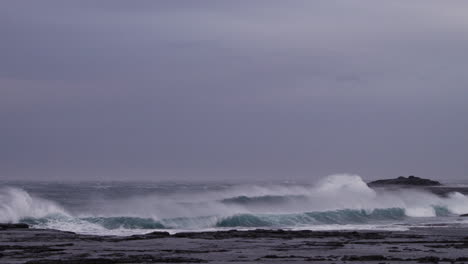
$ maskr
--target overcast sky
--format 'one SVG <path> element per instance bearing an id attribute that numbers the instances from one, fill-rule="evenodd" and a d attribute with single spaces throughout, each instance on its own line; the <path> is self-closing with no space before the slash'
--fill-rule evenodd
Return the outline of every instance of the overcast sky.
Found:
<path id="1" fill-rule="evenodd" d="M 272 0 L 206 1 L 123 1 L 119 0 L 35 1 L 1 0 L 0 6 L 0 179 L 28 179 L 47 180 L 88 179 L 111 180 L 131 179 L 174 180 L 248 179 L 283 180 L 315 179 L 334 173 L 353 173 L 371 179 L 410 175 L 453 181 L 468 178 L 468 0 L 381 0 L 331 0 L 277 1 Z"/>

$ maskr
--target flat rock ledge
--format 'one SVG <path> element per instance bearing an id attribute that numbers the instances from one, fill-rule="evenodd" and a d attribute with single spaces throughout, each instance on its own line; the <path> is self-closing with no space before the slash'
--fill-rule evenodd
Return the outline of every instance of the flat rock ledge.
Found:
<path id="1" fill-rule="evenodd" d="M 246 231 L 232 230 L 213 232 L 188 232 L 172 234 L 165 232 L 153 232 L 148 234 L 123 237 L 84 235 L 54 230 L 28 228 L 24 225 L 1 224 L 0 235 L 0 263 L 17 264 L 109 264 L 132 263 L 255 263 L 373 263 L 468 263 L 468 226 L 460 226 L 452 228 L 433 226 L 426 228 L 415 228 L 405 231 L 334 231 L 250 230 Z"/>

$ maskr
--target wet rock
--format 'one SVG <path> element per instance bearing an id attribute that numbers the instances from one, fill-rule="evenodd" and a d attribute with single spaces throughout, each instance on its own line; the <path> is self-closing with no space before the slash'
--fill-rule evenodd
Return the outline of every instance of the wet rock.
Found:
<path id="1" fill-rule="evenodd" d="M 440 259 L 439 257 L 431 256 L 426 256 L 428 257 L 424 257 L 417 259 L 419 263 L 439 263 Z"/>
<path id="2" fill-rule="evenodd" d="M 15 229 L 25 229 L 30 227 L 26 224 L 20 223 L 13 224 L 3 223 L 4 224 L 0 224 L 0 230 Z"/>
<path id="3" fill-rule="evenodd" d="M 148 239 L 165 238 L 170 237 L 170 234 L 167 232 L 154 232 L 150 233 L 142 235 L 133 235 L 125 238 L 125 240 L 137 240 Z"/>
<path id="4" fill-rule="evenodd" d="M 459 263 L 468 261 L 465 256 L 468 246 L 467 227 L 448 228 L 432 227 L 430 228 L 418 228 L 407 231 L 326 231 L 268 230 L 259 229 L 242 231 L 236 230 L 213 232 L 190 232 L 171 235 L 166 232 L 157 232 L 131 237 L 79 235 L 54 230 L 36 229 L 13 229 L 0 233 L 0 263 L 55 264 L 91 264 L 154 263 L 201 263 L 205 262 L 216 263 L 240 262 L 247 263 L 302 263 L 306 262 L 327 263 Z M 430 248 L 443 248 L 444 255 L 439 255 L 439 252 Z M 456 255 L 459 259 L 449 257 Z M 322 255 L 327 251 L 327 256 Z"/>
<path id="5" fill-rule="evenodd" d="M 25 264 L 112 264 L 135 263 L 202 263 L 206 262 L 205 260 L 193 258 L 179 257 L 160 257 L 149 255 L 135 255 L 122 258 L 95 258 L 73 259 L 58 259 L 50 260 L 52 259 L 42 260 L 34 260 L 26 262 Z"/>
<path id="6" fill-rule="evenodd" d="M 369 255 L 359 256 L 353 255 L 351 256 L 343 256 L 341 260 L 344 261 L 381 261 L 386 260 L 388 259 L 384 256 L 380 255 Z"/>
<path id="7" fill-rule="evenodd" d="M 413 176 L 405 177 L 401 176 L 395 179 L 388 179 L 373 181 L 369 183 L 368 184 L 369 187 L 381 187 L 397 185 L 400 186 L 439 186 L 443 185 L 440 182 L 428 179 Z"/>
<path id="8" fill-rule="evenodd" d="M 176 237 L 198 239 L 219 239 L 242 238 L 247 238 L 251 239 L 260 238 L 274 238 L 283 239 L 306 238 L 317 238 L 340 237 L 358 239 L 382 239 L 386 236 L 380 232 L 360 232 L 338 231 L 320 231 L 300 230 L 296 231 L 286 230 L 273 230 L 258 229 L 243 231 L 234 230 L 210 232 L 187 232 L 177 233 L 171 236 Z"/>

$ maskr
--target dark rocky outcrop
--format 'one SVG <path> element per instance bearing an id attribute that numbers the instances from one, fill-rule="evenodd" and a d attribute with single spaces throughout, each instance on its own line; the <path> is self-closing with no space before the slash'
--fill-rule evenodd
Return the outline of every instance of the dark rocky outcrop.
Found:
<path id="1" fill-rule="evenodd" d="M 462 214 L 458 216 L 462 217 L 468 217 L 468 212 L 467 214 Z"/>
<path id="2" fill-rule="evenodd" d="M 369 183 L 368 184 L 369 187 L 375 187 L 396 186 L 394 185 L 401 186 L 418 186 L 422 187 L 429 186 L 439 186 L 443 185 L 440 182 L 428 179 L 413 176 L 405 177 L 401 176 L 395 179 L 388 179 L 373 181 Z"/>
<path id="3" fill-rule="evenodd" d="M 151 233 L 140 235 L 134 235 L 124 238 L 127 240 L 135 240 L 150 239 L 163 238 L 170 237 L 170 233 L 166 232 L 151 232 Z"/>
<path id="4" fill-rule="evenodd" d="M 28 228 L 30 227 L 26 224 L 20 223 L 13 224 L 5 223 L 0 223 L 0 230 L 15 229 L 23 229 Z"/>

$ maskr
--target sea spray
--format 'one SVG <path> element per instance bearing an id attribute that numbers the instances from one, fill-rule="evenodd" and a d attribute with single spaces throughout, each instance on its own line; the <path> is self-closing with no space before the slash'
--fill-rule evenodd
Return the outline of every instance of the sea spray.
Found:
<path id="1" fill-rule="evenodd" d="M 66 211 L 55 203 L 47 200 L 32 196 L 24 190 L 11 187 L 0 188 L 0 223 L 12 223 L 20 221 L 21 218 L 29 217 L 40 218 L 56 214 L 67 215 Z"/>
<path id="2" fill-rule="evenodd" d="M 116 185 L 109 184 L 105 189 L 100 188 L 94 193 L 88 193 L 93 189 L 86 185 L 58 195 L 50 196 L 49 200 L 37 197 L 34 191 L 32 196 L 26 191 L 16 188 L 0 188 L 0 217 L 2 222 L 25 222 L 41 228 L 53 228 L 84 233 L 117 234 L 123 233 L 128 234 L 160 229 L 171 230 L 195 230 L 233 228 L 301 228 L 312 229 L 327 226 L 356 226 L 400 225 L 409 219 L 449 217 L 468 211 L 468 199 L 464 194 L 453 192 L 444 197 L 423 190 L 409 189 L 376 190 L 369 188 L 358 175 L 331 175 L 314 184 L 304 185 L 282 184 L 248 185 L 224 185 L 220 187 L 213 185 L 191 187 L 187 185 L 153 186 Z M 57 196 L 62 197 L 60 204 L 50 199 Z M 71 195 L 83 195 L 78 198 Z M 73 186 L 65 188 L 77 188 Z"/>

